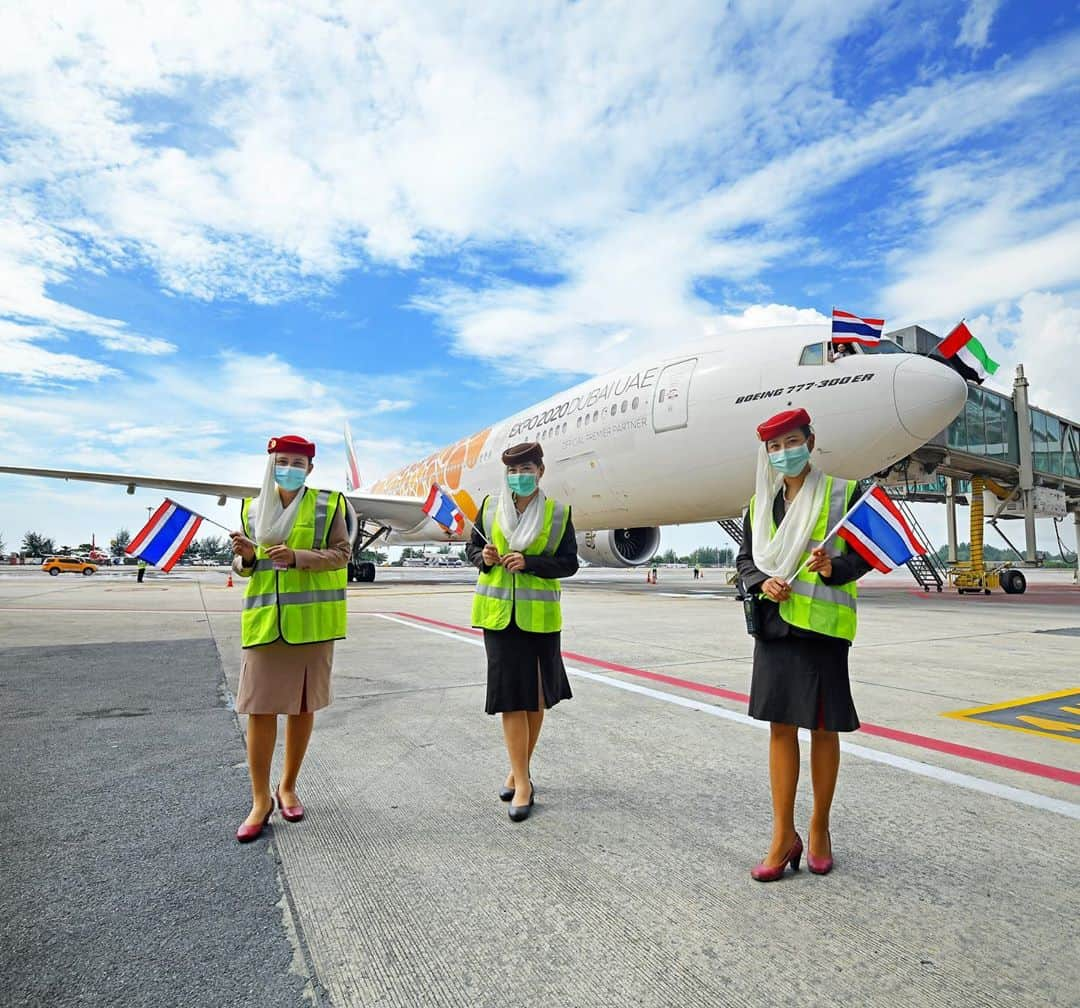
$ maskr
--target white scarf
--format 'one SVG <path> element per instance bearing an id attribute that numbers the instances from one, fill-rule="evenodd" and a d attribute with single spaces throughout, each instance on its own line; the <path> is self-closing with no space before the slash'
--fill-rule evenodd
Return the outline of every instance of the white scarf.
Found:
<path id="1" fill-rule="evenodd" d="M 783 474 L 769 463 L 766 446 L 762 443 L 758 460 L 755 491 L 756 513 L 752 528 L 752 551 L 755 566 L 766 575 L 789 581 L 798 570 L 813 529 L 820 514 L 825 492 L 825 479 L 820 470 L 812 467 L 794 501 L 789 507 L 775 535 L 771 535 L 773 501 L 783 485 Z"/>
<path id="2" fill-rule="evenodd" d="M 544 520 L 546 495 L 539 489 L 524 511 L 519 513 L 516 507 L 513 494 L 505 480 L 498 502 L 498 523 L 507 539 L 511 552 L 521 552 L 535 540 L 541 530 Z"/>
<path id="3" fill-rule="evenodd" d="M 265 547 L 282 544 L 286 541 L 293 528 L 305 490 L 302 486 L 288 507 L 283 507 L 275 478 L 275 454 L 269 454 L 267 460 L 266 469 L 260 495 L 252 501 L 249 511 L 249 519 L 255 533 L 255 540 L 258 545 Z"/>

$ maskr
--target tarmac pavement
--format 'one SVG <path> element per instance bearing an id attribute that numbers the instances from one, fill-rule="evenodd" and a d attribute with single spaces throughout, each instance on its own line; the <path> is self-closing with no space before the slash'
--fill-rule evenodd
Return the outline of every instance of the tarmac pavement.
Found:
<path id="1" fill-rule="evenodd" d="M 6 883 L 0 890 L 0 936 L 5 1006 L 245 1006 L 272 1008 L 310 1004 L 303 994 L 313 986 L 292 966 L 300 948 L 288 939 L 275 850 L 244 851 L 229 835 L 245 786 L 242 740 L 222 698 L 219 661 L 213 641 L 204 636 L 185 640 L 44 645 L 0 648 L 3 707 L 0 738 L 14 765 L 4 779 L 0 803 Z"/>
<path id="2" fill-rule="evenodd" d="M 996 599 L 913 596 L 903 584 L 864 592 L 852 669 L 856 704 L 869 730 L 848 737 L 834 812 L 835 873 L 821 878 L 802 871 L 770 886 L 753 883 L 748 872 L 768 844 L 767 732 L 744 716 L 751 650 L 737 604 L 672 571 L 652 593 L 638 588 L 639 572 L 565 586 L 565 640 L 575 697 L 549 713 L 534 763 L 538 805 L 526 824 L 511 824 L 495 793 L 507 768 L 497 719 L 483 716 L 483 651 L 467 631 L 470 585 L 455 571 L 437 577 L 387 579 L 350 590 L 350 638 L 338 645 L 334 705 L 320 714 L 299 790 L 310 815 L 242 848 L 231 837 L 247 803 L 241 740 L 218 689 L 234 689 L 239 665 L 239 588 L 175 579 L 144 587 L 0 580 L 5 742 L 27 756 L 3 795 L 4 835 L 14 838 L 15 889 L 5 894 L 3 940 L 22 1005 L 43 994 L 74 1004 L 87 982 L 103 1004 L 293 1004 L 303 993 L 332 1005 L 428 1006 L 1074 1005 L 1076 923 L 1066 879 L 1080 855 L 1080 753 L 1074 741 L 942 717 L 950 711 L 1078 687 L 1080 637 L 1053 632 L 1080 626 L 1080 593 L 1064 584 L 1007 606 Z M 805 832 L 810 803 L 807 766 L 796 819 Z M 104 799 L 113 809 L 109 829 L 94 818 Z"/>

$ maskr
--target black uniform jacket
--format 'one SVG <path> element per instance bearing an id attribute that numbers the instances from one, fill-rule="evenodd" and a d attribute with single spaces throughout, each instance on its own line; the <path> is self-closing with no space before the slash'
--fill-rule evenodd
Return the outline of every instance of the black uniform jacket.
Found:
<path id="1" fill-rule="evenodd" d="M 551 555 L 524 555 L 526 573 L 547 579 L 560 579 L 573 576 L 579 568 L 576 537 L 571 513 L 568 517 L 566 528 L 555 553 Z M 476 519 L 470 541 L 465 546 L 466 554 L 470 562 L 483 573 L 487 573 L 492 569 L 483 563 L 482 552 L 486 543 L 481 533 L 488 534 L 488 530 L 483 527 L 483 506 Z"/>
<path id="2" fill-rule="evenodd" d="M 819 633 L 790 625 L 781 617 L 778 604 L 764 596 L 758 606 L 759 629 L 756 636 L 765 640 L 777 639 L 786 636 L 823 637 Z M 745 591 L 755 594 L 760 593 L 760 587 L 769 577 L 755 567 L 752 551 L 752 531 L 748 508 L 743 523 L 743 542 L 736 560 L 736 567 Z M 859 578 L 872 568 L 859 554 L 850 551 L 832 558 L 832 575 L 820 578 L 826 585 L 837 586 L 844 585 Z M 786 513 L 783 490 L 781 488 L 773 502 L 773 520 L 778 528 Z M 849 508 L 860 492 L 856 487 L 848 502 Z"/>

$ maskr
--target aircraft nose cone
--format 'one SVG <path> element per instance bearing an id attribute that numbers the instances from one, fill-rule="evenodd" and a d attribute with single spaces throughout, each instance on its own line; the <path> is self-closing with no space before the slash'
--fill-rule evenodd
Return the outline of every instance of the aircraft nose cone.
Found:
<path id="1" fill-rule="evenodd" d="M 955 371 L 948 366 L 918 355 L 910 355 L 899 363 L 894 374 L 894 399 L 899 422 L 908 433 L 924 441 L 928 440 L 948 426 L 963 409 L 967 396 L 967 384 Z"/>

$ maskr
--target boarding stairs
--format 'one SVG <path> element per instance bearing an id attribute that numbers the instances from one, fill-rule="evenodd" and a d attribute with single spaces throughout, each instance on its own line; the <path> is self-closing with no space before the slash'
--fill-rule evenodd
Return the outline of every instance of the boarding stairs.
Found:
<path id="1" fill-rule="evenodd" d="M 741 547 L 743 538 L 743 523 L 741 519 L 729 518 L 718 520 L 718 523 L 721 527 L 735 543 L 737 546 Z"/>
<path id="2" fill-rule="evenodd" d="M 904 516 L 916 537 L 927 549 L 927 553 L 921 556 L 915 555 L 906 565 L 921 588 L 927 592 L 934 590 L 940 593 L 946 580 L 946 570 L 930 540 L 918 521 L 906 497 L 905 487 L 885 487 L 887 493 Z"/>

